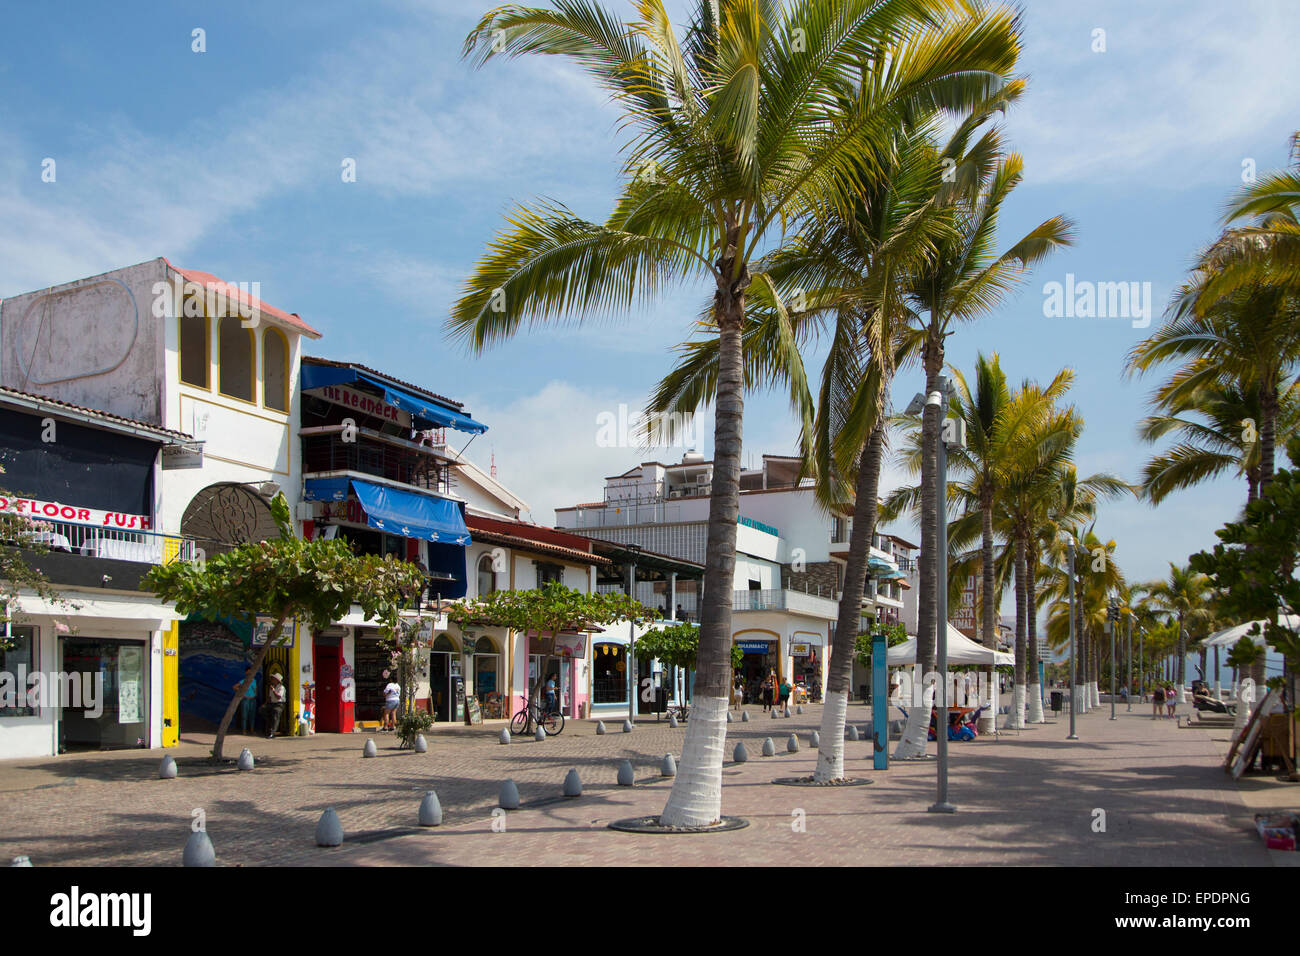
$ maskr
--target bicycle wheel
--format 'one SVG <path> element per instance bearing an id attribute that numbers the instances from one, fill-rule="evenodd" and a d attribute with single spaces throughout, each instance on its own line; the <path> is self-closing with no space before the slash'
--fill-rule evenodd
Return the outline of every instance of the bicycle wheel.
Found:
<path id="1" fill-rule="evenodd" d="M 527 734 L 530 723 L 530 714 L 529 710 L 526 706 L 513 716 L 510 725 L 510 731 L 513 736 L 521 736 Z"/>
<path id="2" fill-rule="evenodd" d="M 562 732 L 564 724 L 564 716 L 558 712 L 554 712 L 544 716 L 541 721 L 541 725 L 548 736 L 557 735 Z"/>

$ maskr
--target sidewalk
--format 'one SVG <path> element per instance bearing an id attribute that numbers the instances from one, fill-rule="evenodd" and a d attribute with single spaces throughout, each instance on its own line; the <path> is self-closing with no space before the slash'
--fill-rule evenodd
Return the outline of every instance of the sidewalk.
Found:
<path id="1" fill-rule="evenodd" d="M 773 720 L 751 707 L 751 722 L 728 725 L 727 754 L 743 739 L 751 760 L 724 768 L 724 813 L 749 819 L 749 828 L 725 834 L 639 836 L 607 830 L 610 820 L 660 812 L 671 782 L 658 776 L 663 753 L 679 754 L 684 730 L 642 718 L 632 734 L 595 735 L 593 721 L 570 721 L 560 737 L 496 744 L 497 726 L 432 735 L 427 755 L 395 751 L 392 735 L 375 735 L 380 757 L 362 759 L 363 734 L 280 739 L 229 738 L 228 756 L 247 744 L 259 760 L 254 772 L 216 771 L 205 765 L 206 741 L 190 737 L 175 751 L 181 775 L 171 782 L 155 779 L 161 751 L 136 751 L 0 763 L 0 860 L 27 853 L 36 865 L 178 864 L 194 810 L 202 808 L 221 865 L 511 865 L 523 862 L 576 866 L 615 864 L 835 865 L 1000 864 L 1056 865 L 1267 866 L 1273 862 L 1250 826 L 1252 812 L 1221 764 L 1220 746 L 1210 731 L 1181 729 L 1135 710 L 1111 723 L 1107 707 L 1078 718 L 1080 741 L 1066 741 L 1068 718 L 1004 736 L 951 745 L 950 800 L 960 808 L 954 816 L 924 812 L 934 800 L 935 760 L 892 764 L 888 772 L 872 772 L 869 741 L 845 742 L 850 774 L 873 779 L 871 786 L 827 789 L 773 786 L 773 778 L 810 774 L 817 756 L 806 745 L 822 709 L 809 705 L 802 716 Z M 314 825 L 325 806 L 336 807 L 348 838 L 341 848 L 315 848 Z M 497 791 L 506 776 L 518 782 L 524 807 L 504 816 L 505 832 L 492 832 Z M 426 831 L 415 826 L 419 797 L 433 787 L 444 808 L 444 826 Z M 579 769 L 585 793 L 574 801 L 560 797 L 562 780 L 570 767 Z M 634 765 L 638 784 L 632 790 L 615 786 L 617 762 L 626 756 Z M 850 721 L 860 726 L 871 720 L 867 706 L 851 705 Z M 759 757 L 764 736 L 777 743 L 778 757 Z M 800 753 L 784 753 L 789 733 L 800 736 Z"/>

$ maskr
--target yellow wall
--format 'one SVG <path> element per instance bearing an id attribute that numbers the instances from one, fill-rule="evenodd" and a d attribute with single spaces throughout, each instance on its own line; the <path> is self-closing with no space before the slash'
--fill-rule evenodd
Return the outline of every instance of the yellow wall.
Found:
<path id="1" fill-rule="evenodd" d="M 172 622 L 170 628 L 163 632 L 163 666 L 162 671 L 163 695 L 162 718 L 163 716 L 162 747 L 175 747 L 179 741 L 179 694 L 178 671 L 179 662 L 178 651 L 178 630 L 179 622 Z"/>

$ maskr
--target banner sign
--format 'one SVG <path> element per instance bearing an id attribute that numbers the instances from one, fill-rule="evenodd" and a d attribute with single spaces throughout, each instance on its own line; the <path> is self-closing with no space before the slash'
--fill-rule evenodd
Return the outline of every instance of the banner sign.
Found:
<path id="1" fill-rule="evenodd" d="M 317 395 L 332 403 L 356 410 L 364 414 L 382 419 L 408 428 L 412 425 L 410 413 L 387 403 L 375 396 L 362 393 L 342 385 L 331 385 L 311 390 L 309 394 Z"/>
<path id="2" fill-rule="evenodd" d="M 554 654 L 564 659 L 584 659 L 587 639 L 585 634 L 559 634 L 556 639 Z"/>
<path id="3" fill-rule="evenodd" d="M 791 648 L 791 655 L 795 657 L 808 657 L 811 652 L 811 644 L 804 642 L 792 642 L 790 646 Z"/>
<path id="4" fill-rule="evenodd" d="M 736 641 L 737 645 L 740 646 L 743 652 L 749 654 L 767 654 L 769 651 L 769 643 L 766 641 Z"/>
<path id="5" fill-rule="evenodd" d="M 145 516 L 86 508 L 34 499 L 0 496 L 0 513 L 11 513 L 24 514 L 37 519 L 59 520 L 122 529 L 147 530 L 151 529 L 151 519 Z"/>

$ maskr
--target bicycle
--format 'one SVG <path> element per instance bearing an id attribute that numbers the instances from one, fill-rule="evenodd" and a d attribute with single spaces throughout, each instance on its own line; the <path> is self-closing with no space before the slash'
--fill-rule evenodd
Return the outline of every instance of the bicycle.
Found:
<path id="1" fill-rule="evenodd" d="M 548 736 L 554 736 L 562 732 L 564 725 L 564 717 L 557 708 L 548 712 L 540 705 L 530 700 L 511 719 L 510 730 L 513 736 L 527 735 L 533 732 L 536 726 L 540 725 Z"/>

